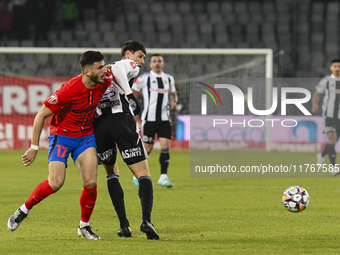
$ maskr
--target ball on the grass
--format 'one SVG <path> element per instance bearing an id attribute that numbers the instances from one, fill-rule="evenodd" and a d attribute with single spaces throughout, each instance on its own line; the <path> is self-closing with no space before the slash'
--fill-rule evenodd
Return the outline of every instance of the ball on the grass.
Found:
<path id="1" fill-rule="evenodd" d="M 299 212 L 305 210 L 309 203 L 309 195 L 307 191 L 307 190 L 300 186 L 290 186 L 283 192 L 282 201 L 283 204 L 286 209 L 291 212 Z"/>

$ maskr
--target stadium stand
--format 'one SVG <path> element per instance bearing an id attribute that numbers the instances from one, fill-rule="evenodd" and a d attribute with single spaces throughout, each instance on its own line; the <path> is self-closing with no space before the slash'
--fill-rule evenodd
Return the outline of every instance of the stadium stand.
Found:
<path id="1" fill-rule="evenodd" d="M 27 39 L 17 35 L 19 31 L 14 31 L 10 37 L 1 39 L 0 46 L 20 46 L 25 47 L 38 46 L 61 47 L 119 47 L 125 40 L 133 38 L 142 41 L 146 47 L 161 48 L 239 48 L 247 47 L 254 48 L 272 48 L 276 53 L 284 51 L 284 57 L 274 54 L 276 66 L 274 76 L 279 77 L 321 77 L 327 70 L 327 63 L 333 58 L 338 57 L 338 29 L 336 25 L 339 14 L 339 2 L 335 1 L 308 0 L 292 1 L 267 0 L 249 1 L 230 1 L 214 0 L 210 1 L 176 0 L 155 1 L 151 0 L 140 1 L 136 0 L 126 0 L 114 1 L 114 11 L 107 10 L 110 0 L 96 0 L 97 6 L 91 10 L 81 8 L 81 1 L 75 1 L 78 5 L 81 12 L 73 30 L 64 29 L 58 11 L 63 1 L 51 1 L 48 10 L 53 10 L 51 14 L 54 18 L 48 34 L 47 40 L 35 39 L 36 28 L 34 24 L 29 22 L 26 26 L 29 32 Z M 41 0 L 34 0 L 26 10 L 33 13 L 34 5 L 38 5 Z M 10 10 L 15 10 L 15 1 L 9 1 Z"/>

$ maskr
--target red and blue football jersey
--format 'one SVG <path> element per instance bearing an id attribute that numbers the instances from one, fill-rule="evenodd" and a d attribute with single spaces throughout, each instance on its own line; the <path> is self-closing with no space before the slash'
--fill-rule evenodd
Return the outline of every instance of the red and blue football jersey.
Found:
<path id="1" fill-rule="evenodd" d="M 107 69 L 103 84 L 98 84 L 92 88 L 86 88 L 81 79 L 81 74 L 73 78 L 61 86 L 61 88 L 44 101 L 45 106 L 49 108 L 54 114 L 53 114 L 50 126 L 50 133 L 53 135 L 62 135 L 72 137 L 81 137 L 93 133 L 93 120 L 97 104 L 100 102 L 106 90 L 111 83 L 113 78 L 112 75 L 111 70 Z"/>

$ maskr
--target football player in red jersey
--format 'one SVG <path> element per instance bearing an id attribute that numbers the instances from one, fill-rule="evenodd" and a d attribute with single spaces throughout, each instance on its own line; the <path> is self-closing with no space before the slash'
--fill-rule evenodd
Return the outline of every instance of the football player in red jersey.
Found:
<path id="1" fill-rule="evenodd" d="M 80 65 L 82 73 L 67 82 L 58 90 L 46 100 L 34 120 L 31 146 L 21 158 L 25 166 L 29 166 L 35 159 L 38 152 L 40 135 L 46 118 L 53 114 L 50 126 L 49 147 L 49 174 L 48 179 L 40 183 L 34 190 L 28 199 L 8 220 L 8 228 L 13 231 L 17 229 L 20 224 L 27 216 L 32 208 L 41 201 L 61 188 L 65 179 L 67 164 L 67 160 L 70 153 L 83 179 L 83 190 L 80 198 L 81 214 L 81 218 L 78 230 L 78 235 L 88 239 L 97 240 L 101 238 L 92 231 L 89 225 L 89 221 L 95 205 L 97 194 L 97 170 L 98 166 L 96 144 L 93 129 L 93 120 L 96 107 L 113 79 L 110 68 L 105 67 L 104 58 L 100 52 L 96 51 L 87 51 L 80 57 Z"/>

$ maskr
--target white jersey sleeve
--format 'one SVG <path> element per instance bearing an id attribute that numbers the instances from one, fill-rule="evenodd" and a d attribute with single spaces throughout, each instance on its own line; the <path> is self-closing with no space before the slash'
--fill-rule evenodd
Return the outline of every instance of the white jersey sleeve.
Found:
<path id="1" fill-rule="evenodd" d="M 129 59 L 123 59 L 125 60 L 118 61 L 111 65 L 112 72 L 115 79 L 117 81 L 119 86 L 123 88 L 126 94 L 128 94 L 132 93 L 132 92 L 128 83 L 129 80 L 137 76 L 139 71 L 139 66 L 133 61 Z"/>
<path id="2" fill-rule="evenodd" d="M 329 80 L 330 76 L 327 76 L 322 79 L 320 81 L 316 87 L 316 90 L 321 94 L 325 93 L 325 91 L 327 88 L 327 84 Z"/>
<path id="3" fill-rule="evenodd" d="M 136 91 L 140 91 L 142 89 L 146 86 L 147 82 L 148 75 L 147 75 L 144 73 L 135 80 L 132 86 L 132 89 Z"/>
<path id="4" fill-rule="evenodd" d="M 173 76 L 171 75 L 169 75 L 170 83 L 170 93 L 174 93 L 176 90 L 175 85 L 175 81 Z"/>
<path id="5" fill-rule="evenodd" d="M 133 60 L 127 59 L 123 59 L 125 60 L 118 61 L 124 64 L 126 68 L 126 73 L 128 81 L 129 80 L 133 78 L 137 77 L 137 76 L 139 72 L 139 66 Z"/>

